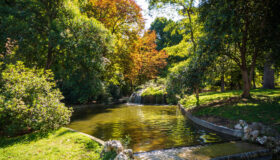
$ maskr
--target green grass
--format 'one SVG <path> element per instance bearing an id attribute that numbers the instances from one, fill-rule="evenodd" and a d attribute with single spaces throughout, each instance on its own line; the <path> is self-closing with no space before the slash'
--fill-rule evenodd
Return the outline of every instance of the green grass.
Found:
<path id="1" fill-rule="evenodd" d="M 200 105 L 205 105 L 211 103 L 220 101 L 228 99 L 234 97 L 241 97 L 239 96 L 243 93 L 242 92 L 241 90 L 232 90 L 234 91 L 218 92 L 205 92 L 200 94 Z M 251 90 L 251 94 L 252 98 L 263 99 L 280 97 L 280 89 L 253 89 L 255 90 Z M 190 95 L 192 96 L 187 96 L 184 98 L 180 100 L 180 104 L 181 104 L 186 108 L 192 108 L 196 107 L 196 100 L 195 95 Z"/>
<path id="2" fill-rule="evenodd" d="M 230 91 L 223 93 L 218 92 L 214 92 L 202 93 L 200 99 L 201 97 L 201 103 L 203 107 L 197 108 L 199 109 L 194 110 L 193 114 L 197 116 L 214 116 L 236 121 L 242 119 L 248 122 L 261 122 L 268 125 L 275 127 L 276 129 L 280 131 L 280 89 L 272 89 L 274 90 L 266 89 L 256 89 L 251 91 L 252 99 L 246 100 L 248 99 L 241 99 L 241 98 L 236 101 L 227 102 L 226 99 L 233 97 L 237 97 L 241 95 L 241 91 Z M 190 97 L 190 101 L 182 100 L 185 107 L 188 108 L 194 108 L 187 105 L 194 106 L 195 102 L 195 97 Z M 221 101 L 225 100 L 223 104 L 217 105 L 210 105 L 205 105 L 217 101 Z"/>
<path id="3" fill-rule="evenodd" d="M 12 138 L 0 137 L 0 160 L 39 160 L 37 159 L 44 160 L 58 160 L 65 159 L 69 160 L 86 159 L 95 160 L 100 159 L 100 153 L 102 149 L 101 145 L 87 137 L 76 132 L 71 131 L 65 128 L 58 129 L 59 130 L 44 134 L 40 133 L 33 133 L 17 137 Z"/>

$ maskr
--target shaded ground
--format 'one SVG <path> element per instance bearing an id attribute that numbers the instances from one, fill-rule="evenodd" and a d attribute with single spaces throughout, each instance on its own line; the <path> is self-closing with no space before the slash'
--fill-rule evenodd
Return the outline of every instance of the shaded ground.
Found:
<path id="1" fill-rule="evenodd" d="M 228 143 L 216 144 L 204 146 L 194 147 L 185 147 L 173 149 L 161 150 L 135 154 L 136 159 L 139 160 L 186 160 L 184 159 L 193 160 L 208 160 L 212 158 L 220 157 L 224 156 L 237 154 L 255 151 L 265 150 L 261 147 L 260 146 L 247 143 L 243 142 L 230 142 Z"/>
<path id="2" fill-rule="evenodd" d="M 89 138 L 76 132 L 73 132 L 65 128 L 60 129 L 46 134 L 38 133 L 34 133 L 12 138 L 8 138 L 0 137 L 0 160 L 7 160 L 5 159 L 14 160 L 26 160 L 49 159 L 56 160 L 65 159 L 69 160 L 73 159 L 88 159 L 95 160 L 100 159 L 100 154 L 102 147 L 98 143 L 93 141 Z"/>
<path id="3" fill-rule="evenodd" d="M 210 92 L 201 94 L 201 107 L 192 107 L 188 106 L 193 104 L 193 97 L 190 97 L 181 101 L 186 108 L 191 110 L 194 115 L 198 117 L 208 121 L 219 125 L 223 125 L 232 128 L 236 124 L 238 120 L 242 119 L 248 122 L 259 122 L 273 127 L 280 131 L 280 89 L 256 89 L 251 91 L 252 99 L 243 99 L 239 98 L 239 94 L 241 94 L 241 91 L 230 91 L 222 93 L 220 92 Z M 185 101 L 189 98 L 189 102 Z"/>

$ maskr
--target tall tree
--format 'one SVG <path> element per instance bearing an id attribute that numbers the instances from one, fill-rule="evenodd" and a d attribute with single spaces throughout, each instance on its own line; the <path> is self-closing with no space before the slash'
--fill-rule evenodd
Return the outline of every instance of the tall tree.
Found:
<path id="1" fill-rule="evenodd" d="M 124 76 L 125 70 L 127 65 L 132 64 L 129 62 L 130 58 L 130 53 L 133 49 L 134 42 L 141 33 L 144 27 L 144 20 L 141 12 L 141 8 L 136 4 L 135 0 L 90 0 L 84 4 L 82 8 L 87 15 L 91 17 L 95 18 L 104 24 L 106 28 L 110 30 L 112 34 L 116 36 L 114 52 L 105 56 L 108 59 L 109 63 L 106 68 L 107 72 L 104 76 L 106 80 L 113 84 L 120 85 L 125 80 Z"/>
<path id="2" fill-rule="evenodd" d="M 205 30 L 210 41 L 216 42 L 212 45 L 216 48 L 211 51 L 217 52 L 223 50 L 222 54 L 227 56 L 236 62 L 236 63 L 240 68 L 242 76 L 243 82 L 243 91 L 242 96 L 247 98 L 250 97 L 250 90 L 257 57 L 264 52 L 268 48 L 263 45 L 263 39 L 264 27 L 266 23 L 266 19 L 268 15 L 268 10 L 266 2 L 261 0 L 253 1 L 254 0 L 244 1 L 240 0 L 234 1 L 227 0 L 222 2 L 217 0 L 203 0 L 200 6 L 200 13 L 202 19 L 205 24 Z M 222 47 L 225 43 L 226 47 Z"/>
<path id="3" fill-rule="evenodd" d="M 127 65 L 128 68 L 126 69 L 125 76 L 130 81 L 132 85 L 138 84 L 138 85 L 147 81 L 148 80 L 156 78 L 158 71 L 166 65 L 166 58 L 168 57 L 164 51 L 157 51 L 156 49 L 156 45 L 155 41 L 156 39 L 156 35 L 154 31 L 152 32 L 149 31 L 145 32 L 143 36 L 138 38 L 134 45 L 133 51 L 131 53 L 131 65 Z"/>
<path id="4" fill-rule="evenodd" d="M 73 103 L 85 103 L 96 99 L 102 90 L 102 76 L 106 64 L 104 56 L 111 52 L 113 48 L 112 42 L 113 38 L 108 30 L 99 22 L 93 18 L 89 18 L 81 13 L 78 1 L 64 0 L 49 1 L 43 0 L 17 0 L 13 1 L 1 1 L 0 4 L 0 36 L 0 46 L 1 53 L 4 49 L 8 37 L 12 42 L 16 42 L 16 48 L 14 57 L 15 60 L 23 60 L 27 67 L 49 68 L 54 72 L 56 80 L 67 101 Z"/>
<path id="5" fill-rule="evenodd" d="M 194 3 L 196 1 L 192 0 L 149 0 L 149 4 L 150 4 L 149 8 L 151 9 L 155 8 L 159 8 L 163 6 L 164 5 L 172 5 L 178 8 L 179 10 L 179 14 L 185 17 L 185 21 L 187 21 L 186 26 L 189 30 L 189 40 L 192 44 L 192 51 L 193 55 L 195 55 L 197 51 L 199 35 L 194 33 L 196 33 L 202 28 L 198 27 L 201 25 L 198 22 L 193 19 L 194 17 L 196 18 L 198 13 Z M 199 85 L 194 85 L 195 89 L 193 90 L 196 95 L 198 102 L 199 100 Z"/>

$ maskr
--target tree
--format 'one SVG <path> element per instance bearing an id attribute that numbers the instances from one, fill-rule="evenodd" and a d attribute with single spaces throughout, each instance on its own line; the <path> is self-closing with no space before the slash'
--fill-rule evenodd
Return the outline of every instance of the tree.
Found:
<path id="1" fill-rule="evenodd" d="M 34 64 L 43 66 L 49 70 L 54 60 L 55 54 L 59 45 L 59 39 L 61 38 L 58 31 L 59 29 L 56 22 L 57 22 L 59 17 L 59 13 L 63 6 L 64 0 L 53 0 L 55 1 L 42 0 L 30 1 L 32 0 L 23 1 L 18 0 L 14 1 L 0 1 L 1 26 L 2 30 L 1 31 L 1 47 L 5 41 L 7 37 L 17 41 L 18 45 L 20 46 L 18 52 L 24 55 L 19 55 L 22 59 Z"/>
<path id="2" fill-rule="evenodd" d="M 13 57 L 15 61 L 19 59 L 23 61 L 28 67 L 33 67 L 51 69 L 54 73 L 59 86 L 67 101 L 73 103 L 84 103 L 96 100 L 103 90 L 102 75 L 107 64 L 105 56 L 110 54 L 113 49 L 113 38 L 109 31 L 99 22 L 93 18 L 89 18 L 85 15 L 81 13 L 78 1 L 62 0 L 51 1 L 41 0 L 27 0 L 25 1 L 17 0 L 12 2 L 0 1 L 0 8 L 1 19 L 0 28 L 1 26 L 0 34 L 1 52 L 4 52 L 7 38 L 16 43 L 17 48 Z"/>
<path id="3" fill-rule="evenodd" d="M 62 22 L 61 27 L 65 27 L 64 32 L 60 33 L 64 36 L 63 43 L 63 50 L 65 55 L 57 58 L 57 66 L 53 69 L 56 74 L 56 79 L 58 80 L 58 84 L 65 97 L 66 102 L 71 103 L 87 103 L 98 99 L 99 96 L 102 95 L 104 88 L 103 77 L 102 77 L 105 72 L 105 68 L 107 64 L 106 55 L 112 53 L 113 51 L 112 35 L 108 33 L 108 31 L 101 23 L 94 19 L 91 19 L 81 14 L 73 14 L 75 15 L 66 16 Z M 76 8 L 69 8 L 69 12 L 74 10 L 78 10 L 78 5 L 68 4 L 71 6 Z"/>
<path id="4" fill-rule="evenodd" d="M 104 24 L 106 28 L 108 28 L 113 34 L 117 33 L 121 33 L 125 35 L 126 35 L 135 27 L 135 31 L 136 30 L 142 29 L 143 25 L 143 18 L 141 13 L 141 9 L 136 3 L 134 0 L 89 0 L 89 2 L 84 5 L 84 11 L 89 17 L 93 17 L 95 18 Z M 134 26 L 132 25 L 135 24 Z"/>
<path id="5" fill-rule="evenodd" d="M 182 30 L 183 26 L 178 23 L 173 21 L 164 17 L 159 17 L 161 18 L 156 18 L 152 23 L 150 29 L 155 31 L 157 36 L 156 40 L 157 48 L 159 51 L 166 47 L 168 47 L 179 44 L 180 42 L 183 38 L 183 34 L 184 34 Z"/>
<path id="6" fill-rule="evenodd" d="M 184 20 L 188 22 L 187 23 L 185 22 L 186 26 L 189 30 L 189 40 L 192 44 L 192 53 L 195 54 L 196 54 L 197 50 L 197 46 L 198 40 L 200 36 L 197 34 L 196 33 L 200 31 L 200 23 L 199 25 L 198 21 L 194 21 L 194 16 L 195 18 L 197 17 L 197 13 L 196 9 L 194 5 L 194 0 L 149 0 L 150 7 L 149 5 L 149 7 L 150 9 L 155 8 L 159 8 L 163 6 L 161 5 L 173 5 L 176 7 L 180 8 L 179 11 L 180 15 L 187 17 Z M 193 90 L 196 95 L 197 99 L 199 99 L 199 88 L 195 88 L 197 89 Z M 199 85 L 195 85 L 195 87 L 199 87 Z"/>
<path id="7" fill-rule="evenodd" d="M 131 65 L 128 65 L 128 68 L 126 69 L 125 76 L 131 83 L 132 85 L 145 83 L 148 80 L 156 78 L 158 71 L 166 65 L 166 58 L 168 57 L 164 51 L 157 51 L 156 48 L 155 39 L 156 41 L 156 35 L 154 31 L 150 32 L 151 31 L 148 31 L 144 33 L 143 37 L 139 37 L 137 41 L 136 41 L 134 45 L 133 52 L 131 52 Z"/>
<path id="8" fill-rule="evenodd" d="M 278 9 L 280 6 L 280 2 L 278 1 L 268 1 L 267 7 L 269 8 L 268 12 L 269 16 L 266 18 L 266 22 L 264 34 L 266 41 L 266 43 L 271 50 L 267 52 L 265 56 L 264 56 L 260 58 L 265 59 L 265 61 L 263 65 L 263 73 L 264 71 L 263 80 L 263 88 L 274 88 L 274 72 L 280 65 L 280 56 L 279 52 L 280 52 L 279 48 L 280 48 L 279 44 L 280 38 L 280 31 L 279 33 L 280 25 L 280 21 L 278 17 L 280 16 Z"/>
<path id="9" fill-rule="evenodd" d="M 206 36 L 210 39 L 208 40 L 216 43 L 212 46 L 216 46 L 216 51 L 215 49 L 210 52 L 217 52 L 223 50 L 222 54 L 227 56 L 233 60 L 239 67 L 241 71 L 243 82 L 243 90 L 242 97 L 250 98 L 250 90 L 257 57 L 265 51 L 267 50 L 267 47 L 263 45 L 264 39 L 263 37 L 265 22 L 268 15 L 267 9 L 268 10 L 266 2 L 262 1 L 225 1 L 222 3 L 216 0 L 203 0 L 200 6 L 200 12 L 201 18 L 205 25 Z M 224 49 L 223 45 L 226 45 Z"/>
<path id="10" fill-rule="evenodd" d="M 104 55 L 108 60 L 108 64 L 106 67 L 106 71 L 107 71 L 104 75 L 104 79 L 108 82 L 107 86 L 114 85 L 120 85 L 118 86 L 128 85 L 129 81 L 126 81 L 125 74 L 127 65 L 131 64 L 129 59 L 131 59 L 130 54 L 133 50 L 134 41 L 136 41 L 138 36 L 140 35 L 144 27 L 144 20 L 141 12 L 141 8 L 136 4 L 135 0 L 88 0 L 82 7 L 84 13 L 88 15 L 88 17 L 92 17 L 100 21 L 115 37 L 115 43 L 114 52 L 110 54 Z"/>

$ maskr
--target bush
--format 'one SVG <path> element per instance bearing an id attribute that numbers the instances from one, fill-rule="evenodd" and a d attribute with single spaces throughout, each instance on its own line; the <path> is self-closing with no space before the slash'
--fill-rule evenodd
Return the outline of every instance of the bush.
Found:
<path id="1" fill-rule="evenodd" d="M 6 69 L 2 72 L 1 76 L 0 103 L 0 132 L 7 135 L 15 135 L 37 130 L 46 131 L 59 128 L 60 126 L 68 124 L 70 121 L 70 117 L 73 109 L 69 109 L 62 103 L 60 101 L 63 97 L 61 93 L 58 89 L 55 89 L 55 84 L 53 80 L 53 74 L 49 71 L 25 68 L 22 62 L 17 62 L 17 65 L 7 65 Z"/>

